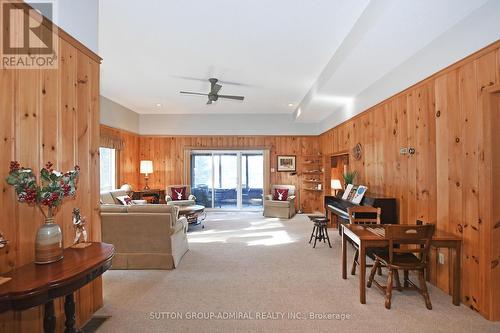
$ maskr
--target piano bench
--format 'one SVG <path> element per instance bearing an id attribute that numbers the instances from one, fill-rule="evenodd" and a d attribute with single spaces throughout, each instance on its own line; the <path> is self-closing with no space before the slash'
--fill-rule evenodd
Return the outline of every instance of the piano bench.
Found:
<path id="1" fill-rule="evenodd" d="M 325 244 L 327 240 L 328 242 L 329 247 L 332 248 L 329 237 L 327 228 L 329 220 L 325 217 L 318 217 L 311 219 L 314 223 L 312 232 L 310 238 L 309 243 L 309 245 L 314 237 L 314 243 L 313 248 L 315 248 L 317 241 L 323 241 Z"/>

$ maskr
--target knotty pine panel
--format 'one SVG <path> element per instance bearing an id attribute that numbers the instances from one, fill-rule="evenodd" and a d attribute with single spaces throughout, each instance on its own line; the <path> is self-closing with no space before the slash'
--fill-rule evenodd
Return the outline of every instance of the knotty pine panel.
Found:
<path id="1" fill-rule="evenodd" d="M 478 102 L 479 117 L 481 125 L 481 135 L 479 135 L 479 208 L 479 256 L 475 259 L 479 266 L 479 311 L 494 319 L 500 320 L 500 300 L 493 298 L 498 281 L 493 280 L 494 273 L 498 266 L 493 265 L 495 242 L 499 240 L 494 238 L 494 227 L 498 220 L 498 216 L 494 217 L 494 207 L 498 206 L 498 202 L 495 202 L 495 194 L 498 190 L 492 187 L 500 175 L 493 173 L 495 162 L 496 158 L 494 154 L 498 145 L 498 125 L 491 122 L 497 119 L 493 115 L 493 110 L 490 104 L 490 88 L 498 84 L 496 72 L 498 72 L 497 53 L 490 52 L 476 59 L 476 90 L 479 97 Z"/>
<path id="2" fill-rule="evenodd" d="M 359 142 L 363 147 L 363 158 L 359 161 L 350 160 L 350 169 L 359 172 L 357 183 L 367 184 L 369 192 L 398 198 L 399 222 L 413 224 L 417 218 L 436 224 L 439 229 L 451 232 L 463 239 L 462 266 L 462 302 L 487 318 L 499 320 L 500 298 L 493 285 L 500 275 L 499 222 L 494 219 L 492 183 L 500 178 L 499 169 L 494 167 L 496 154 L 492 150 L 493 143 L 499 126 L 490 124 L 498 115 L 488 111 L 484 101 L 488 92 L 499 83 L 500 70 L 499 41 L 424 80 L 347 121 L 320 135 L 319 140 L 327 169 L 330 155 L 351 150 Z M 452 256 L 445 250 L 439 250 L 445 257 L 445 265 L 437 264 L 438 250 L 431 251 L 430 281 L 448 293 L 452 287 Z M 399 155 L 399 147 L 415 147 L 416 155 Z M 500 98 L 488 102 L 495 106 Z M 493 126 L 490 131 L 485 130 L 489 126 Z"/>
<path id="3" fill-rule="evenodd" d="M 112 135 L 121 139 L 124 144 L 124 149 L 119 152 L 119 168 L 118 185 L 129 183 L 135 188 L 143 188 L 145 179 L 139 173 L 140 160 L 152 160 L 154 165 L 154 172 L 150 175 L 149 182 L 150 187 L 164 189 L 168 185 L 189 183 L 189 179 L 184 179 L 184 149 L 270 149 L 270 167 L 277 169 L 277 155 L 297 155 L 297 171 L 301 172 L 300 155 L 316 154 L 319 150 L 319 141 L 317 136 L 302 136 L 298 137 L 284 136 L 178 136 L 171 137 L 155 136 L 142 136 L 122 130 L 101 125 L 101 134 L 106 135 Z M 301 207 L 305 212 L 323 211 L 323 198 L 320 192 L 312 192 L 301 190 Z M 297 176 L 292 176 L 287 172 L 276 172 L 271 173 L 270 178 L 271 184 L 290 184 L 298 186 L 299 180 Z"/>
<path id="4" fill-rule="evenodd" d="M 17 203 L 13 188 L 7 185 L 4 180 L 9 171 L 10 160 L 19 160 L 22 165 L 33 167 L 36 172 L 48 161 L 54 162 L 55 167 L 65 171 L 78 164 L 82 167 L 76 200 L 67 200 L 55 218 L 63 230 L 64 246 L 72 245 L 74 233 L 71 218 L 72 207 L 80 207 L 83 215 L 87 217 L 87 226 L 91 240 L 100 240 L 98 151 L 99 141 L 99 59 L 82 51 L 79 43 L 77 48 L 69 36 L 59 40 L 59 65 L 57 69 L 45 70 L 0 70 L 0 107 L 2 120 L 0 130 L 2 156 L 0 160 L 0 175 L 2 179 L 0 198 L 0 228 L 10 243 L 7 249 L 0 250 L 0 274 L 30 262 L 34 260 L 34 242 L 37 229 L 43 222 L 43 216 L 34 208 Z M 42 332 L 42 306 L 21 312 L 7 312 L 0 315 L 0 332 Z M 102 304 L 102 281 L 98 279 L 76 293 L 77 323 L 81 326 Z M 64 320 L 62 299 L 58 299 L 55 304 L 57 321 L 57 330 L 62 333 Z"/>
<path id="5" fill-rule="evenodd" d="M 130 184 L 135 189 L 140 188 L 139 183 L 140 174 L 139 173 L 139 135 L 133 133 L 103 125 L 100 125 L 100 135 L 111 136 L 122 139 L 125 149 L 118 151 L 118 172 L 117 181 L 119 186 L 125 183 Z"/>

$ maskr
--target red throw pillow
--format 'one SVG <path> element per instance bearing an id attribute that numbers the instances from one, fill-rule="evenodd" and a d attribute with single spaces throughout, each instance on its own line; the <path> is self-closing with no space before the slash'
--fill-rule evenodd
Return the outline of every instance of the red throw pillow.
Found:
<path id="1" fill-rule="evenodd" d="M 276 188 L 275 189 L 273 196 L 273 200 L 280 201 L 286 201 L 288 197 L 288 189 L 284 189 Z"/>
<path id="2" fill-rule="evenodd" d="M 172 200 L 175 201 L 183 200 L 187 200 L 186 191 L 186 187 L 174 187 L 171 189 L 172 193 Z"/>

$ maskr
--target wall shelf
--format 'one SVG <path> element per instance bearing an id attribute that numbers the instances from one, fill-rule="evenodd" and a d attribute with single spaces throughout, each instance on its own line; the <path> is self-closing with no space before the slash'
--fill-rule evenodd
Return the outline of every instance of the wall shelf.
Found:
<path id="1" fill-rule="evenodd" d="M 323 156 L 320 154 L 309 154 L 300 156 L 301 176 L 301 188 L 309 193 L 308 196 L 311 196 L 311 200 L 317 200 L 317 196 L 323 192 L 323 188 L 317 188 L 322 187 L 324 180 L 323 173 Z"/>
<path id="2" fill-rule="evenodd" d="M 307 191 L 318 192 L 323 192 L 323 191 L 322 189 L 310 188 L 304 188 L 303 190 Z"/>

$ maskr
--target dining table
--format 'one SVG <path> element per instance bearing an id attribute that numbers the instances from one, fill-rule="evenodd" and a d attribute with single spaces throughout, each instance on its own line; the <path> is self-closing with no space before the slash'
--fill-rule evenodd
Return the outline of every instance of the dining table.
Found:
<path id="1" fill-rule="evenodd" d="M 347 280 L 347 244 L 350 242 L 356 244 L 359 249 L 359 295 L 361 304 L 366 304 L 366 250 L 369 248 L 381 248 L 388 247 L 389 241 L 385 234 L 386 225 L 380 224 L 367 224 L 363 225 L 351 224 L 341 224 L 342 232 L 342 278 Z M 432 239 L 431 246 L 437 248 L 447 248 L 454 251 L 454 256 L 452 294 L 452 303 L 457 306 L 460 306 L 461 266 L 461 238 L 448 232 L 440 230 L 436 230 Z"/>

